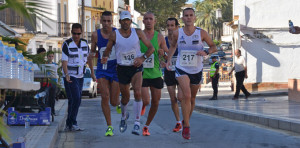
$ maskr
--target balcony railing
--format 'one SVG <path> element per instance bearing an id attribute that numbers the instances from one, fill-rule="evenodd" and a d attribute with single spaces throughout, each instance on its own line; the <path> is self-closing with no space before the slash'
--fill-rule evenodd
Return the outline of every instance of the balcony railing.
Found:
<path id="1" fill-rule="evenodd" d="M 1 21 L 7 25 L 13 27 L 24 27 L 24 19 L 13 10 L 9 8 L 5 9 L 1 11 L 0 12 L 0 21 Z"/>
<path id="2" fill-rule="evenodd" d="M 58 22 L 58 36 L 63 37 L 67 37 L 71 36 L 71 26 L 72 24 L 71 23 L 63 22 Z"/>

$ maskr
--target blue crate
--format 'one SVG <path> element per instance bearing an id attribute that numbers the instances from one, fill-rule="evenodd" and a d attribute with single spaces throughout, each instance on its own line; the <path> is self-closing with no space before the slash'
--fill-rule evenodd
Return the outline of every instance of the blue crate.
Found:
<path id="1" fill-rule="evenodd" d="M 27 115 L 29 116 L 30 120 L 30 125 L 50 125 L 51 117 L 51 109 L 52 108 L 48 107 L 44 110 L 46 111 L 42 111 L 38 113 L 21 113 L 17 111 L 16 112 L 14 107 L 10 107 L 9 109 L 8 107 L 8 112 L 7 125 L 24 125 L 25 123 L 24 119 L 25 119 Z"/>

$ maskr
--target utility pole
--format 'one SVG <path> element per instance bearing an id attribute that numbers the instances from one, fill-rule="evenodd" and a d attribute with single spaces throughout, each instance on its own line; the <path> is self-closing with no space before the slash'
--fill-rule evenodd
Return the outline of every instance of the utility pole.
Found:
<path id="1" fill-rule="evenodd" d="M 82 38 L 85 38 L 85 30 L 84 32 L 85 28 L 85 13 L 84 9 L 85 5 L 85 1 L 83 0 L 82 0 L 81 4 L 82 2 L 81 11 L 81 15 L 82 13 L 81 18 L 82 32 Z"/>

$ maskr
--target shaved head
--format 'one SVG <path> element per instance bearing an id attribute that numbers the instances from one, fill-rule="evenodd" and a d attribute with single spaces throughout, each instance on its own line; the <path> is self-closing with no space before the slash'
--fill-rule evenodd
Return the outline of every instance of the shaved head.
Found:
<path id="1" fill-rule="evenodd" d="M 145 13 L 144 16 L 144 17 L 150 15 L 152 15 L 155 20 L 155 16 L 153 12 L 149 11 Z"/>

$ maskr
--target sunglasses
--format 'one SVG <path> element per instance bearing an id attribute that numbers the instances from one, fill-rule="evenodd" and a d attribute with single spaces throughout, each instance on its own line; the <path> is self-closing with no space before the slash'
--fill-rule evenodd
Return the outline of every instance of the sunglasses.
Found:
<path id="1" fill-rule="evenodd" d="M 76 33 L 72 32 L 73 35 L 81 35 L 81 33 Z"/>

